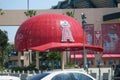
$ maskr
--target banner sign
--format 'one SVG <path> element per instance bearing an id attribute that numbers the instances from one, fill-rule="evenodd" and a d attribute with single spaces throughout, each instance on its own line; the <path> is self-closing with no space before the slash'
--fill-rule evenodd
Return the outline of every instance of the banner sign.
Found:
<path id="1" fill-rule="evenodd" d="M 94 45 L 94 25 L 92 24 L 86 24 L 85 28 L 87 39 L 87 43 L 90 45 Z"/>
<path id="2" fill-rule="evenodd" d="M 105 24 L 102 24 L 101 28 L 102 26 L 101 30 L 102 28 L 102 44 L 104 49 L 104 53 L 120 53 L 120 23 L 109 23 Z"/>
<path id="3" fill-rule="evenodd" d="M 101 31 L 95 31 L 95 45 L 100 46 L 101 42 Z"/>

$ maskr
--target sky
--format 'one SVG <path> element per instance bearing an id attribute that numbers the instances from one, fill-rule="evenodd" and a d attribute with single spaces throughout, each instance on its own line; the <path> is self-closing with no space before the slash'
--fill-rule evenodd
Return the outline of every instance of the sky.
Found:
<path id="1" fill-rule="evenodd" d="M 7 10 L 24 10 L 28 9 L 28 7 L 27 3 L 29 2 L 29 9 L 49 9 L 53 6 L 57 5 L 59 1 L 64 1 L 62 0 L 0 0 L 0 9 Z M 0 29 L 3 30 L 7 31 L 8 33 L 9 42 L 11 43 L 15 43 L 14 42 L 15 35 L 19 27 L 20 26 L 0 26 Z"/>

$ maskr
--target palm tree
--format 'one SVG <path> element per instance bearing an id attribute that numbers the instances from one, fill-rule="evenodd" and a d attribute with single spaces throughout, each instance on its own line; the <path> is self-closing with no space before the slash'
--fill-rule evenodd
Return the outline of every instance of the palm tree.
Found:
<path id="1" fill-rule="evenodd" d="M 67 11 L 69 12 L 66 12 L 67 15 L 74 18 L 74 12 L 70 11 L 72 12 Z"/>
<path id="2" fill-rule="evenodd" d="M 35 16 L 36 15 L 36 11 L 32 10 L 28 10 L 27 12 L 24 12 L 25 15 L 29 17 Z"/>
<path id="3" fill-rule="evenodd" d="M 3 15 L 4 13 L 1 8 L 0 10 L 0 15 Z"/>

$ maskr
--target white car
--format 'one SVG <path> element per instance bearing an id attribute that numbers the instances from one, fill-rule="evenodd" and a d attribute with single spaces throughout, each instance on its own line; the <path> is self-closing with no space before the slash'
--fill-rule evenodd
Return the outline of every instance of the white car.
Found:
<path id="1" fill-rule="evenodd" d="M 29 80 L 97 80 L 85 72 L 75 71 L 54 71 L 52 72 L 47 72 L 40 74 L 38 74 L 30 78 Z"/>
<path id="2" fill-rule="evenodd" d="M 0 80 L 20 80 L 20 78 L 19 77 L 11 76 L 0 76 Z"/>

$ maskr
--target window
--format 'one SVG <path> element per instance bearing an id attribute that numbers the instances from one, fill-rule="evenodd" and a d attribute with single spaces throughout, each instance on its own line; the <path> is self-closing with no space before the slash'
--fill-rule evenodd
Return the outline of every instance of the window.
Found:
<path id="1" fill-rule="evenodd" d="M 77 73 L 73 73 L 73 75 L 75 79 L 73 80 L 94 80 L 88 76 L 84 74 Z"/>
<path id="2" fill-rule="evenodd" d="M 44 74 L 39 74 L 35 76 L 34 75 L 31 79 L 30 77 L 30 80 L 40 80 L 44 77 L 50 74 L 48 73 L 42 73 Z"/>
<path id="3" fill-rule="evenodd" d="M 73 80 L 71 76 L 69 75 L 71 74 L 65 73 L 63 74 L 59 74 L 52 78 L 52 80 Z"/>

